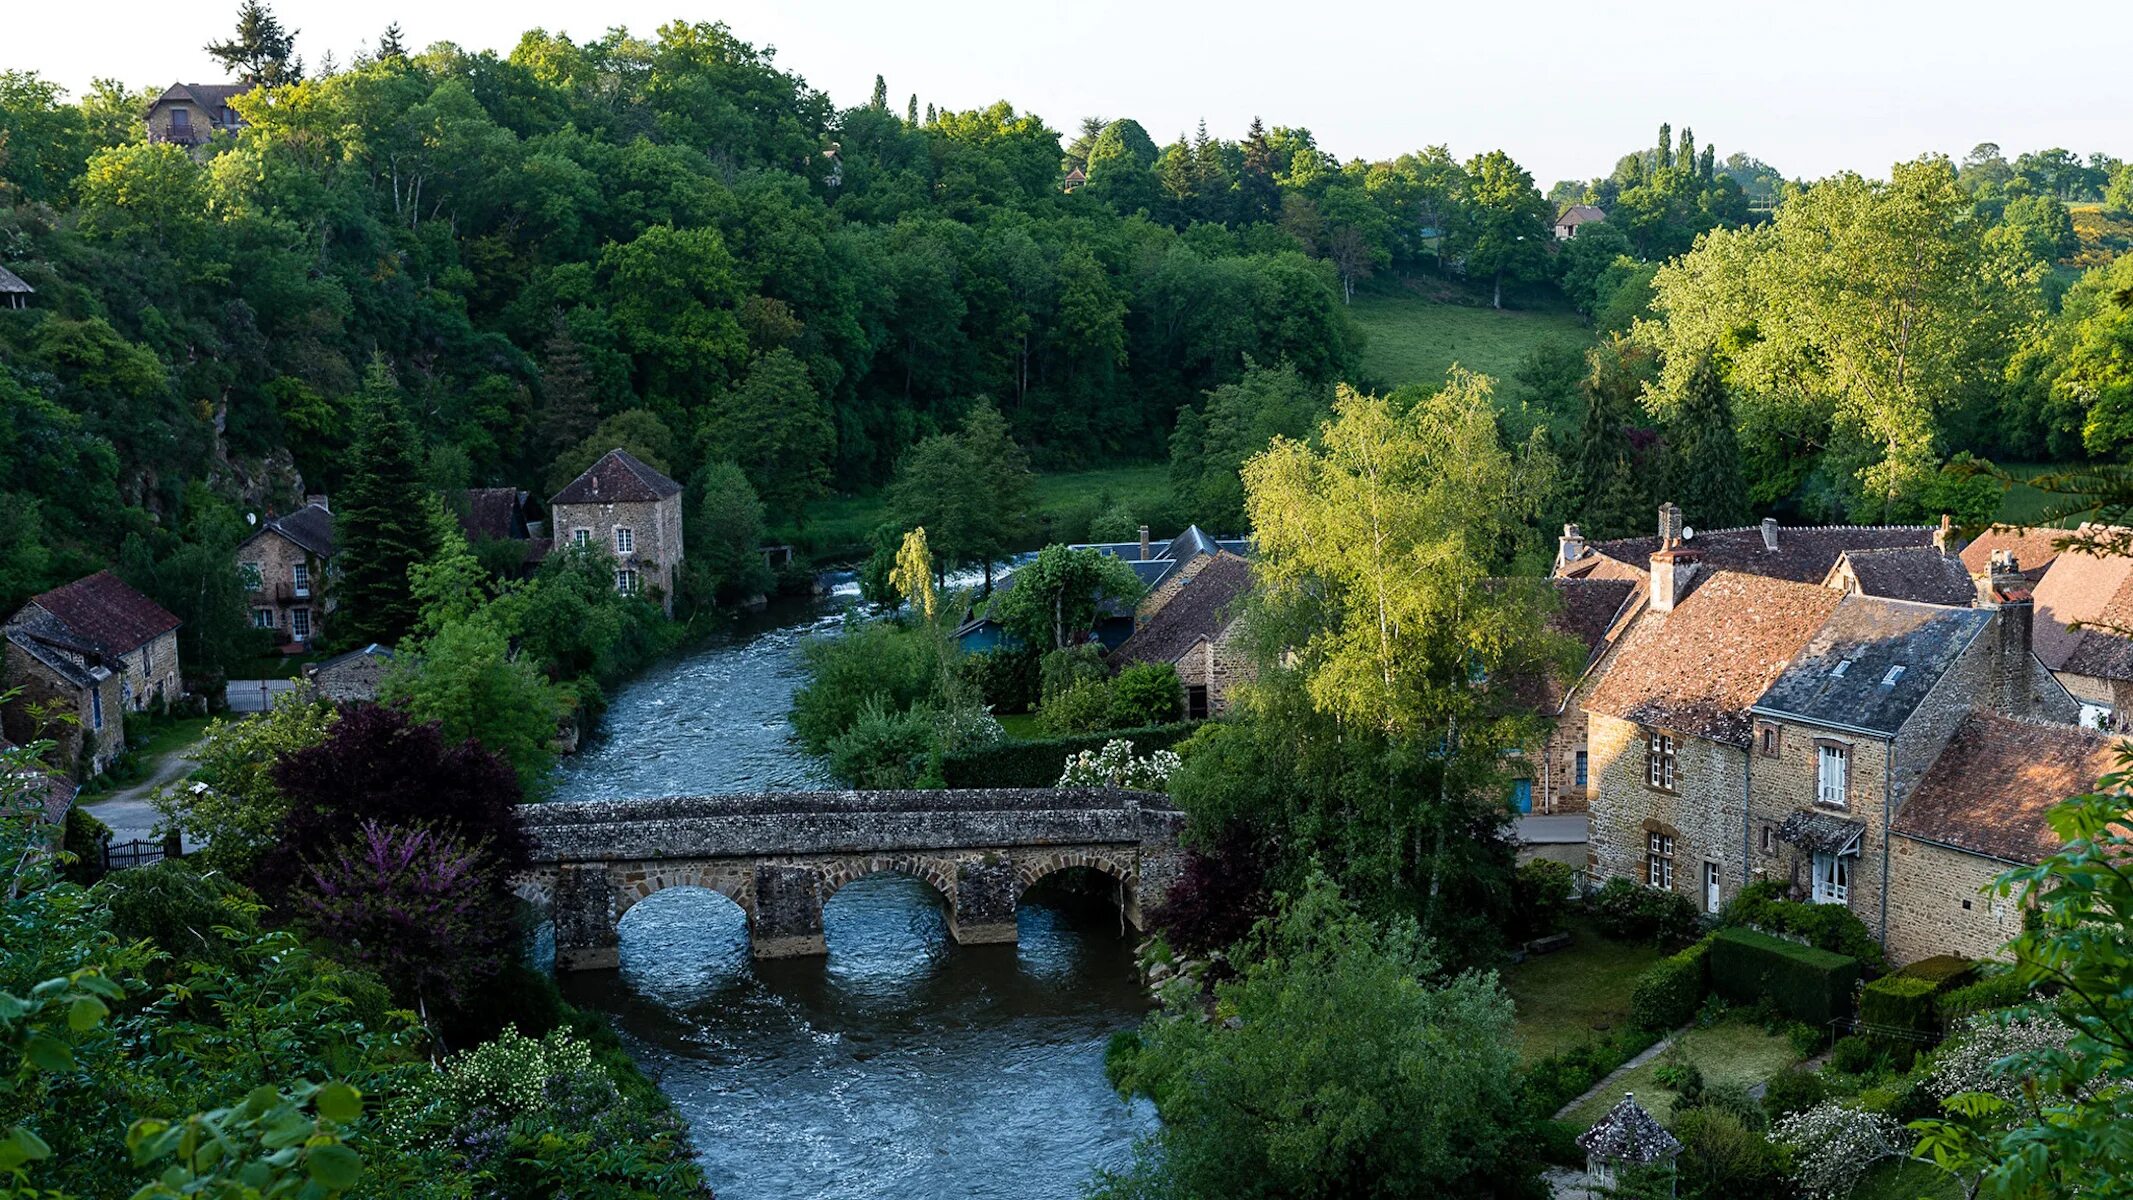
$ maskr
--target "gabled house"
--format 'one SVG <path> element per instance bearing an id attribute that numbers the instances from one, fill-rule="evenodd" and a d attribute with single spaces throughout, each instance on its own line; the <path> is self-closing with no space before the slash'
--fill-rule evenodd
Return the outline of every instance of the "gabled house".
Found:
<path id="1" fill-rule="evenodd" d="M 1194 525 L 1163 544 L 1154 543 L 1148 527 L 1142 525 L 1137 542 L 1075 543 L 1069 549 L 1092 549 L 1125 562 L 1136 574 L 1145 592 L 1134 606 L 1106 603 L 1094 630 L 1095 640 L 1108 651 L 1118 649 L 1144 621 L 1160 610 L 1193 574 L 1220 552 L 1248 558 L 1249 539 L 1212 537 Z M 992 599 L 1015 584 L 1012 570 L 996 579 L 992 596 L 974 599 L 955 635 L 962 649 L 975 653 L 1003 647 L 1011 640 L 992 615 Z"/>
<path id="2" fill-rule="evenodd" d="M 2029 581 L 2034 572 L 2033 594 L 2036 610 L 2036 649 L 2041 660 L 2083 704 L 2083 723 L 2115 732 L 2133 731 L 2133 557 L 2072 549 L 2051 556 L 2041 571 L 2020 556 L 2020 548 L 2003 550 L 2007 566 Z M 2086 525 L 2082 532 L 2096 534 L 2109 531 Z"/>
<path id="3" fill-rule="evenodd" d="M 118 665 L 121 676 L 121 707 L 129 712 L 165 707 L 184 692 L 177 640 L 180 619 L 106 570 L 35 596 L 7 620 L 8 627 L 87 648 Z"/>
<path id="4" fill-rule="evenodd" d="M 1824 580 L 1824 585 L 1844 593 L 1946 605 L 1970 604 L 1976 589 L 1970 570 L 1945 542 L 1936 546 L 1846 550 Z"/>
<path id="5" fill-rule="evenodd" d="M 86 777 L 100 773 L 125 748 L 124 714 L 166 705 L 182 691 L 176 636 L 179 619 L 107 572 L 93 575 L 37 596 L 9 618 L 0 634 L 0 677 L 21 693 L 0 714 L 0 731 L 17 744 L 49 738 L 58 744 L 54 759 Z M 51 720 L 62 714 L 72 720 Z"/>
<path id="6" fill-rule="evenodd" d="M 1557 240 L 1568 240 L 1575 237 L 1580 227 L 1589 223 L 1604 221 L 1606 217 L 1605 211 L 1595 206 L 1586 204 L 1575 204 L 1568 207 L 1559 215 L 1554 223 L 1554 233 Z"/>
<path id="7" fill-rule="evenodd" d="M 683 557 L 682 486 L 619 447 L 608 452 L 549 501 L 553 547 L 603 547 L 616 558 L 615 587 L 624 594 L 650 593 L 671 616 L 678 567 Z"/>
<path id="8" fill-rule="evenodd" d="M 1549 629 L 1574 639 L 1586 650 L 1580 672 L 1566 683 L 1547 675 L 1522 676 L 1509 682 L 1514 701 L 1548 719 L 1548 734 L 1524 774 L 1513 771 L 1511 804 L 1519 813 L 1573 813 L 1587 810 L 1591 789 L 1587 717 L 1580 697 L 1600 678 L 1622 631 L 1642 603 L 1642 585 L 1627 579 L 1549 579 L 1558 604 L 1548 618 Z"/>
<path id="9" fill-rule="evenodd" d="M 151 102 L 145 117 L 147 141 L 169 143 L 190 148 L 204 146 L 215 133 L 234 134 L 244 122 L 231 105 L 234 98 L 251 90 L 253 85 L 245 83 L 211 84 L 174 83 Z"/>
<path id="10" fill-rule="evenodd" d="M 468 488 L 455 511 L 462 533 L 471 546 L 499 543 L 515 543 L 519 551 L 519 574 L 528 576 L 551 551 L 554 542 L 546 536 L 546 523 L 537 517 L 529 493 L 516 487 Z"/>
<path id="11" fill-rule="evenodd" d="M 300 648 L 319 639 L 333 607 L 329 589 L 335 549 L 334 519 L 326 496 L 311 496 L 305 506 L 284 516 L 271 517 L 236 549 L 237 564 L 246 586 L 253 627 L 273 632 L 283 645 Z"/>
<path id="12" fill-rule="evenodd" d="M 1587 542 L 1574 525 L 1564 527 L 1554 574 L 1572 578 L 1648 578 L 1651 557 L 1670 543 L 1695 551 L 1706 572 L 1723 570 L 1806 583 L 1824 583 L 1840 557 L 1849 551 L 1934 546 L 1937 530 L 1930 526 L 1784 526 L 1769 517 L 1754 526 L 1697 530 L 1686 524 L 1686 516 L 1676 504 L 1661 504 L 1656 535 Z"/>
<path id="13" fill-rule="evenodd" d="M 1106 659 L 1115 671 L 1139 663 L 1168 663 L 1176 668 L 1184 692 L 1187 719 L 1201 719 L 1227 711 L 1233 687 L 1248 677 L 1251 664 L 1238 643 L 1243 600 L 1253 584 L 1249 561 L 1224 549 L 1197 559 L 1192 570 L 1165 581 L 1163 600 Z"/>

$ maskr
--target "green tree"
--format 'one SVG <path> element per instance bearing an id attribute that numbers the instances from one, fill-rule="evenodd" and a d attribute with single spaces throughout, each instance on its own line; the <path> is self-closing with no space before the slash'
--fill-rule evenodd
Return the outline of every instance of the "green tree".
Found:
<path id="1" fill-rule="evenodd" d="M 837 439 L 825 404 L 810 381 L 806 365 L 788 349 L 778 348 L 755 362 L 737 387 L 711 401 L 698 433 L 704 459 L 738 463 L 773 518 L 804 524 L 809 503 L 827 494 L 831 463 Z"/>
<path id="2" fill-rule="evenodd" d="M 888 493 L 891 523 L 900 529 L 926 528 L 939 574 L 966 564 L 983 564 L 989 591 L 993 564 L 1002 558 L 1026 527 L 1031 509 L 1033 480 L 1026 455 L 1012 437 L 1004 420 L 990 404 L 982 401 L 969 412 L 957 434 L 939 434 L 923 440 L 904 455 Z"/>
<path id="3" fill-rule="evenodd" d="M 1747 494 L 1730 399 L 1712 356 L 1706 352 L 1682 381 L 1683 392 L 1671 402 L 1669 441 L 1674 460 L 1670 492 L 1692 521 L 1708 528 L 1729 528 L 1745 523 L 1748 517 Z"/>
<path id="4" fill-rule="evenodd" d="M 1297 894 L 1280 897 L 1278 915 L 1260 924 L 1240 956 L 1241 974 L 1215 986 L 1217 1011 L 1235 1019 L 1207 1020 L 1198 998 L 1175 988 L 1161 1012 L 1147 1019 L 1132 1047 L 1113 1053 L 1107 1065 L 1122 1093 L 1151 1098 L 1163 1124 L 1132 1173 L 1103 1180 L 1096 1194 L 1114 1197 L 1387 1197 L 1521 1195 L 1536 1170 L 1524 1148 L 1528 1119 L 1519 1102 L 1512 1004 L 1492 974 L 1442 975 L 1434 953 L 1410 918 L 1379 925 L 1361 916 L 1320 873 Z"/>
<path id="5" fill-rule="evenodd" d="M 1226 532 L 1246 529 L 1241 467 L 1276 438 L 1305 439 L 1328 406 L 1329 389 L 1305 381 L 1290 363 L 1268 368 L 1249 361 L 1241 378 L 1207 392 L 1202 407 L 1180 409 L 1171 441 L 1170 483 L 1174 495 L 1194 520 Z"/>
<path id="6" fill-rule="evenodd" d="M 229 70 L 235 72 L 243 82 L 267 86 L 296 83 L 303 78 L 303 61 L 294 53 L 294 40 L 299 30 L 285 30 L 268 5 L 261 0 L 241 0 L 234 35 L 228 40 L 209 43 L 204 50 Z"/>
<path id="7" fill-rule="evenodd" d="M 692 544 L 687 561 L 690 570 L 702 572 L 706 592 L 714 598 L 729 599 L 763 595 L 775 583 L 763 552 L 765 510 L 741 468 L 729 462 L 719 462 L 700 472 L 693 489 L 698 501 L 685 530 Z"/>
<path id="8" fill-rule="evenodd" d="M 1493 279 L 1492 306 L 1502 308 L 1502 286 L 1507 278 L 1515 283 L 1536 280 L 1545 272 L 1552 236 L 1547 225 L 1552 211 L 1527 171 L 1500 150 L 1478 156 L 1465 164 L 1466 184 L 1460 220 L 1454 231 L 1454 241 L 1465 258 L 1468 273 Z"/>
<path id="9" fill-rule="evenodd" d="M 1073 549 L 1057 544 L 1045 547 L 1034 560 L 1017 569 L 1011 585 L 993 597 L 992 612 L 1003 628 L 1025 646 L 1061 650 L 1086 641 L 1106 603 L 1131 604 L 1143 591 L 1139 579 L 1125 562 L 1095 549 Z"/>
<path id="10" fill-rule="evenodd" d="M 555 740 L 565 707 L 561 697 L 528 659 L 513 650 L 504 628 L 495 615 L 485 610 L 449 623 L 396 659 L 380 686 L 380 701 L 405 709 L 416 721 L 435 723 L 449 744 L 471 740 L 507 761 L 517 773 L 520 788 L 529 795 L 545 794 L 555 759 Z"/>
<path id="11" fill-rule="evenodd" d="M 342 645 L 391 644 L 414 626 L 419 613 L 410 580 L 410 569 L 429 558 L 435 549 L 414 452 L 419 443 L 390 367 L 380 356 L 370 363 L 357 404 L 355 434 L 348 461 L 348 484 L 342 491 L 335 514 L 335 576 L 326 584 L 337 601 L 330 633 Z"/>
<path id="12" fill-rule="evenodd" d="M 190 855 L 204 868 L 212 868 L 234 878 L 246 878 L 264 853 L 275 845 L 288 802 L 272 778 L 273 767 L 282 757 L 323 741 L 336 718 L 333 707 L 286 694 L 265 714 L 246 720 L 218 719 L 211 723 L 192 755 L 196 785 L 159 790 L 153 801 L 164 822 L 200 846 Z"/>
<path id="13" fill-rule="evenodd" d="M 668 424 L 647 409 L 629 409 L 606 419 L 588 436 L 555 459 L 548 476 L 549 493 L 555 494 L 612 450 L 623 449 L 654 469 L 664 473 L 673 473 L 679 460 L 679 444 Z"/>

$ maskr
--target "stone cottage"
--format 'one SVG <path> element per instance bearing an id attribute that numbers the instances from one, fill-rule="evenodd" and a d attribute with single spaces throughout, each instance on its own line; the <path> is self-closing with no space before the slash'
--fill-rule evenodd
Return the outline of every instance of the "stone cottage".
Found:
<path id="1" fill-rule="evenodd" d="M 1129 565 L 1144 589 L 1141 599 L 1131 605 L 1106 600 L 1093 629 L 1094 639 L 1108 651 L 1117 650 L 1215 556 L 1225 552 L 1240 559 L 1249 557 L 1249 543 L 1246 539 L 1213 537 L 1194 525 L 1165 542 L 1154 541 L 1148 526 L 1140 527 L 1138 541 L 1071 544 L 1070 550 L 1095 550 Z M 1013 640 L 992 615 L 992 598 L 1014 587 L 1015 571 L 998 578 L 991 595 L 973 600 L 955 634 L 959 647 L 974 654 L 1003 647 Z"/>
<path id="2" fill-rule="evenodd" d="M 1174 665 L 1185 692 L 1185 715 L 1190 719 L 1201 719 L 1227 711 L 1234 686 L 1248 677 L 1251 667 L 1239 641 L 1242 602 L 1252 585 L 1252 571 L 1247 559 L 1220 549 L 1215 554 L 1203 556 L 1162 589 L 1163 600 L 1106 660 L 1115 671 L 1138 663 L 1162 662 Z"/>
<path id="3" fill-rule="evenodd" d="M 683 557 L 682 486 L 619 447 L 607 453 L 550 500 L 550 525 L 555 547 L 598 547 L 615 558 L 615 586 L 620 593 L 652 595 L 670 616 L 678 569 Z"/>
<path id="4" fill-rule="evenodd" d="M 243 121 L 232 106 L 234 98 L 251 90 L 253 85 L 245 83 L 211 84 L 174 83 L 151 102 L 145 117 L 147 141 L 174 144 L 192 149 L 204 146 L 216 132 L 231 135 L 243 126 Z"/>
<path id="5" fill-rule="evenodd" d="M 119 666 L 122 709 L 130 712 L 164 708 L 183 694 L 184 688 L 177 638 L 180 619 L 106 570 L 36 596 L 9 618 L 6 625 L 90 648 Z"/>
<path id="6" fill-rule="evenodd" d="M 1591 788 L 1588 718 L 1582 704 L 1582 694 L 1601 677 L 1621 633 L 1641 603 L 1642 587 L 1632 580 L 1616 578 L 1556 578 L 1549 581 L 1558 603 L 1547 619 L 1550 630 L 1573 639 L 1586 651 L 1580 674 L 1565 683 L 1545 674 L 1518 678 L 1509 683 L 1514 701 L 1548 719 L 1545 741 L 1527 759 L 1524 773 L 1513 768 L 1511 804 L 1518 812 L 1573 813 L 1587 811 Z"/>
<path id="7" fill-rule="evenodd" d="M 310 496 L 305 506 L 285 516 L 270 518 L 236 550 L 237 567 L 245 579 L 253 627 L 273 632 L 283 645 L 298 649 L 321 638 L 334 604 L 329 593 L 335 547 L 334 519 L 326 496 Z"/>
<path id="8" fill-rule="evenodd" d="M 125 748 L 125 713 L 165 707 L 183 693 L 182 676 L 176 639 L 179 619 L 108 572 L 100 572 L 35 597 L 8 619 L 0 633 L 0 685 L 20 692 L 0 715 L 0 732 L 18 744 L 49 738 L 58 744 L 51 761 L 85 778 L 102 772 Z"/>
<path id="9" fill-rule="evenodd" d="M 394 651 L 375 642 L 365 646 L 305 667 L 303 672 L 305 690 L 317 698 L 335 703 L 373 702 L 377 699 L 382 679 L 394 660 Z"/>

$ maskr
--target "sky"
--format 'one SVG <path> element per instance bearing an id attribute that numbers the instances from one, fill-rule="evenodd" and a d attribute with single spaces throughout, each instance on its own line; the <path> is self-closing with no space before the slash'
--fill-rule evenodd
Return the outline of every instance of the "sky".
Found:
<path id="1" fill-rule="evenodd" d="M 1441 142 L 1461 157 L 1502 147 L 1541 182 L 1606 174 L 1623 152 L 1649 144 L 1660 121 L 1689 126 L 1722 157 L 1741 149 L 1798 178 L 1848 169 L 1883 175 L 1891 162 L 1936 150 L 1958 158 L 1979 141 L 1997 141 L 2007 153 L 2054 146 L 2133 159 L 2133 72 L 2109 61 L 2133 43 L 2133 3 L 2056 0 L 2031 7 L 1963 0 L 1766 0 L 1762 3 L 1439 2 L 1092 0 L 1055 4 L 967 0 L 733 0 L 715 7 L 678 0 L 516 1 L 282 0 L 273 5 L 311 62 L 330 49 L 343 63 L 394 19 L 414 46 L 441 40 L 506 53 L 526 27 L 590 38 L 617 24 L 647 36 L 668 19 L 722 20 L 844 106 L 864 103 L 879 72 L 898 110 L 909 95 L 946 108 L 980 107 L 1002 98 L 1068 132 L 1085 116 L 1135 117 L 1162 143 L 1204 121 L 1213 135 L 1238 137 L 1256 114 L 1269 124 L 1306 128 L 1337 158 L 1382 158 Z M 8 3 L 0 69 L 35 70 L 77 92 L 101 75 L 139 86 L 215 81 L 222 71 L 199 47 L 223 32 L 211 2 L 176 10 L 165 0 Z"/>

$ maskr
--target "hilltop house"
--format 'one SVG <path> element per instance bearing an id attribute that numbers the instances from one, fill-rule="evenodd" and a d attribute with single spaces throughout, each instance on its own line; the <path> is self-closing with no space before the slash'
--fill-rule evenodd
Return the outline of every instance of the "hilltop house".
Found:
<path id="1" fill-rule="evenodd" d="M 285 516 L 270 518 L 237 548 L 236 559 L 248 591 L 253 627 L 275 632 L 285 645 L 301 647 L 320 638 L 333 603 L 327 589 L 331 576 L 334 551 L 334 520 L 326 496 L 311 496 L 305 506 Z"/>
<path id="2" fill-rule="evenodd" d="M 205 145 L 215 133 L 234 134 L 244 123 L 231 104 L 234 98 L 251 90 L 252 85 L 244 83 L 216 84 L 194 84 L 174 83 L 151 102 L 145 117 L 147 141 L 182 145 L 189 149 Z"/>
<path id="3" fill-rule="evenodd" d="M 22 691 L 0 718 L 8 738 L 19 743 L 49 737 L 58 743 L 59 761 L 77 764 L 83 776 L 99 773 L 124 747 L 124 714 L 166 705 L 183 691 L 176 635 L 180 622 L 176 617 L 108 572 L 100 572 L 37 596 L 6 620 L 1 658 L 5 680 Z M 41 706 L 74 716 L 72 723 L 42 723 L 29 710 Z"/>
<path id="4" fill-rule="evenodd" d="M 1577 204 L 1567 207 L 1554 223 L 1554 233 L 1557 240 L 1568 240 L 1575 237 L 1579 228 L 1588 223 L 1604 221 L 1607 216 L 1603 209 L 1587 204 Z"/>
<path id="5" fill-rule="evenodd" d="M 609 451 L 550 500 L 551 524 L 555 548 L 597 546 L 610 550 L 616 559 L 615 587 L 626 595 L 650 591 L 670 616 L 678 568 L 683 557 L 682 486 L 620 448 Z"/>
<path id="6" fill-rule="evenodd" d="M 1237 641 L 1243 598 L 1253 584 L 1249 561 L 1224 549 L 1213 554 L 1199 556 L 1148 596 L 1141 609 L 1147 614 L 1128 638 L 1107 656 L 1113 671 L 1139 663 L 1169 663 L 1176 669 L 1185 694 L 1185 716 L 1196 721 L 1227 710 L 1232 686 L 1249 676 L 1250 664 Z"/>
<path id="7" fill-rule="evenodd" d="M 36 291 L 29 284 L 3 266 L 0 266 L 0 310 L 17 310 L 26 309 L 29 305 L 29 299 Z"/>

